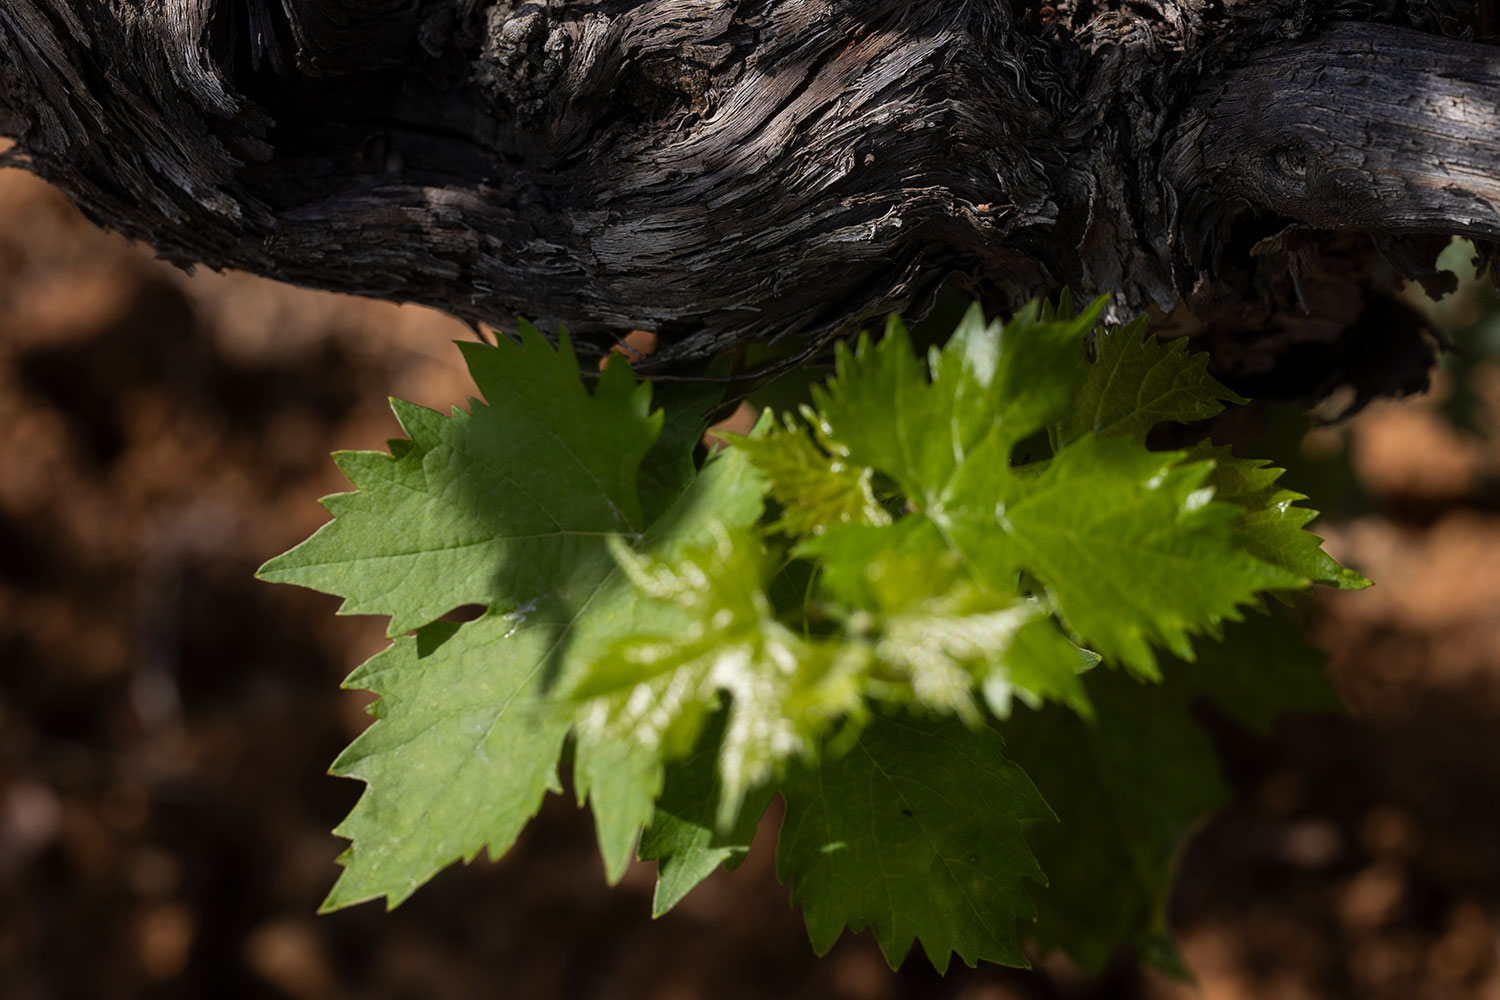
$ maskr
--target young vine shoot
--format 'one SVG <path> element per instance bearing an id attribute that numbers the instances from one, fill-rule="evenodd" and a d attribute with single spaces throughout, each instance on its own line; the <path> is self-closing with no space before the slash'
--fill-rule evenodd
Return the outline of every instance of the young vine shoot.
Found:
<path id="1" fill-rule="evenodd" d="M 718 395 L 711 386 L 640 382 L 620 356 L 589 386 L 563 332 L 556 347 L 526 323 L 518 341 L 461 345 L 482 398 L 448 415 L 396 401 L 405 440 L 335 458 L 356 489 L 324 500 L 334 519 L 259 575 L 342 596 L 341 613 L 388 616 L 390 645 L 351 674 L 345 686 L 375 691 L 374 722 L 332 766 L 369 787 L 336 833 L 350 841 L 327 910 L 381 897 L 394 907 L 451 862 L 504 854 L 570 765 L 573 790 L 591 809 L 608 879 L 617 881 L 633 856 L 658 862 L 655 911 L 666 912 L 713 870 L 740 862 L 772 797 L 785 800 L 776 864 L 822 953 L 848 928 L 870 928 L 893 966 L 918 942 L 939 971 L 958 958 L 1024 965 L 1027 939 L 1096 968 L 1122 942 L 1167 965 L 1173 958 L 1162 912 L 1174 853 L 1192 824 L 1227 798 L 1212 746 L 1191 708 L 1205 698 L 1245 725 L 1264 728 L 1279 711 L 1334 707 L 1318 661 L 1266 600 L 1315 585 L 1364 586 L 1322 551 L 1301 496 L 1277 485 L 1281 470 L 1205 442 L 1174 451 L 1146 447 L 1158 424 L 1202 421 L 1243 400 L 1208 376 L 1204 357 L 1148 336 L 1143 319 L 1113 328 L 1064 299 L 1058 307 L 1033 305 L 1003 325 L 971 308 L 945 345 L 919 358 L 900 320 L 837 351 L 836 372 L 798 413 L 772 414 L 707 457 L 699 442 Z M 443 620 L 466 604 L 489 609 L 474 621 Z"/>

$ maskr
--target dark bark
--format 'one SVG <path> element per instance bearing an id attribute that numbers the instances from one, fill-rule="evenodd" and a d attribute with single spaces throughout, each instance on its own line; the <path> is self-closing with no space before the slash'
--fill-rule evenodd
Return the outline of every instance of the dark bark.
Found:
<path id="1" fill-rule="evenodd" d="M 312 286 L 427 304 L 504 327 L 516 313 L 568 326 L 596 350 L 630 327 L 661 333 L 660 367 L 756 338 L 817 339 L 891 309 L 917 308 L 954 275 L 1002 308 L 1067 285 L 1083 295 L 1113 291 L 1120 312 L 1187 303 L 1193 325 L 1212 327 L 1225 370 L 1246 367 L 1245 344 L 1337 338 L 1367 309 L 1377 252 L 1401 273 L 1424 277 L 1441 236 L 1500 239 L 1500 51 L 1472 40 L 1494 29 L 1491 3 L 1276 0 L 1064 0 L 1051 7 L 990 0 L 130 0 L 0 0 L 0 130 L 18 137 L 21 162 L 66 189 L 94 220 L 149 242 L 171 260 L 245 269 Z"/>

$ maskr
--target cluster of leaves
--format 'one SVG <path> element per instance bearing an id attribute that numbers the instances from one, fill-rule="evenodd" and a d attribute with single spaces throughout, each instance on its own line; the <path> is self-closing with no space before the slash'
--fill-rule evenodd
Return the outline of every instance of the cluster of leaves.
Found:
<path id="1" fill-rule="evenodd" d="M 358 491 L 327 498 L 333 520 L 260 574 L 343 596 L 342 613 L 389 615 L 391 644 L 346 681 L 377 693 L 374 722 L 332 768 L 370 786 L 336 833 L 352 841 L 326 909 L 383 896 L 394 906 L 451 861 L 504 853 L 559 779 L 570 739 L 573 788 L 592 810 L 608 878 L 617 880 L 633 855 L 659 862 L 655 910 L 663 913 L 717 867 L 737 864 L 773 795 L 786 802 L 777 862 L 821 952 L 847 927 L 870 927 L 893 965 L 919 940 L 936 968 L 959 958 L 1025 964 L 1017 930 L 1095 966 L 1121 941 L 1168 955 L 1160 913 L 1172 855 L 1188 827 L 1224 795 L 1211 750 L 1188 708 L 1208 696 L 1249 724 L 1264 725 L 1276 708 L 1327 706 L 1317 667 L 1269 616 L 1234 625 L 1269 592 L 1364 583 L 1325 555 L 1277 470 L 1208 445 L 1154 452 L 1145 441 L 1156 424 L 1204 420 L 1236 400 L 1181 343 L 1159 344 L 1139 322 L 1110 330 L 1068 304 L 1026 309 L 1003 327 L 971 309 L 945 346 L 919 359 L 901 322 L 838 352 L 836 373 L 797 415 L 771 419 L 700 464 L 693 458 L 714 396 L 698 387 L 656 392 L 615 361 L 589 391 L 564 334 L 556 348 L 528 325 L 517 342 L 462 346 L 484 401 L 449 416 L 395 402 L 406 439 L 336 459 Z M 1226 630 L 1194 664 L 1193 636 Z M 488 612 L 460 625 L 443 616 L 476 603 Z"/>

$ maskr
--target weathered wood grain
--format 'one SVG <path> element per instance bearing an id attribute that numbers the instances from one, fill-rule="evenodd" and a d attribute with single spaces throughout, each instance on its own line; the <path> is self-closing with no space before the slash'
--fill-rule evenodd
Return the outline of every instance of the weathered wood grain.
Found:
<path id="1" fill-rule="evenodd" d="M 1077 293 L 1116 292 L 1120 311 L 1179 304 L 1239 347 L 1278 334 L 1335 337 L 1364 307 L 1367 264 L 1379 253 L 1404 273 L 1422 274 L 1436 236 L 1500 239 L 1500 51 L 1473 39 L 1493 30 L 1493 3 L 1276 0 L 1065 0 L 1052 6 L 967 0 L 0 0 L 0 131 L 18 138 L 17 160 L 65 189 L 94 220 L 149 242 L 172 260 L 245 269 L 316 287 L 428 304 L 503 326 L 517 313 L 568 326 L 596 351 L 632 327 L 660 333 L 659 368 L 753 339 L 817 339 L 890 309 L 917 308 L 954 275 L 1001 308 L 1069 284 Z"/>

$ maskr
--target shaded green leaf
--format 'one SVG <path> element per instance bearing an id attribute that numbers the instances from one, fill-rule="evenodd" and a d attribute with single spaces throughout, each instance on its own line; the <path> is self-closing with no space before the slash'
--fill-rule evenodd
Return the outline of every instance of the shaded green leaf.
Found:
<path id="1" fill-rule="evenodd" d="M 1051 884 L 1033 891 L 1039 915 L 1035 933 L 1042 946 L 1065 950 L 1088 971 L 1101 972 L 1117 945 L 1132 944 L 1144 959 L 1172 967 L 1176 953 L 1165 915 L 1176 856 L 1201 819 L 1230 800 L 1214 748 L 1192 708 L 1204 696 L 1247 725 L 1264 730 L 1285 711 L 1328 711 L 1338 706 L 1321 668 L 1321 657 L 1283 620 L 1258 615 L 1226 629 L 1225 640 L 1200 647 L 1197 663 L 1169 662 L 1162 683 L 1145 685 L 1117 672 L 1093 671 L 1084 679 L 1097 713 L 1092 724 L 1052 705 L 1035 712 L 1020 709 L 1002 727 L 1010 757 L 1026 769 L 1057 814 L 1059 822 L 1031 825 L 1026 834 Z"/>
<path id="2" fill-rule="evenodd" d="M 1246 401 L 1207 374 L 1208 354 L 1190 352 L 1185 338 L 1163 343 L 1147 333 L 1144 315 L 1128 324 L 1097 335 L 1094 343 L 1096 358 L 1080 385 L 1074 404 L 1061 426 L 1060 437 L 1065 443 L 1089 434 L 1101 437 L 1123 437 L 1143 443 L 1152 427 L 1167 421 L 1184 423 L 1207 419 L 1221 413 L 1226 403 L 1242 404 Z"/>
<path id="3" fill-rule="evenodd" d="M 652 823 L 641 835 L 639 858 L 658 861 L 658 878 L 653 900 L 653 916 L 665 914 L 704 879 L 720 867 L 733 870 L 749 851 L 758 823 L 773 795 L 773 787 L 763 786 L 750 792 L 733 827 L 721 831 L 716 824 L 717 803 L 722 799 L 722 785 L 718 776 L 718 761 L 728 713 L 720 712 L 706 725 L 696 747 L 688 755 L 671 762 L 666 768 L 664 792 L 657 803 Z"/>
<path id="4" fill-rule="evenodd" d="M 390 615 L 389 636 L 404 634 L 468 603 L 509 610 L 545 594 L 561 607 L 576 606 L 611 562 L 602 539 L 611 532 L 637 536 L 646 529 L 635 483 L 640 463 L 660 434 L 662 415 L 649 413 L 650 387 L 636 382 L 623 362 L 611 363 L 591 394 L 578 377 L 577 363 L 565 336 L 556 350 L 529 324 L 523 324 L 520 344 L 503 338 L 498 346 L 460 345 L 487 404 L 471 400 L 471 413 L 455 408 L 451 418 L 398 400 L 392 404 L 411 441 L 393 446 L 393 453 L 361 452 L 337 455 L 340 466 L 358 490 L 323 500 L 334 517 L 308 540 L 260 568 L 261 579 L 304 586 L 345 597 L 340 613 Z"/>
<path id="5" fill-rule="evenodd" d="M 691 483 L 697 472 L 695 454 L 708 426 L 708 415 L 722 400 L 725 387 L 721 382 L 674 381 L 652 384 L 652 403 L 664 416 L 660 434 L 640 463 L 638 486 L 644 517 L 647 523 L 653 523 Z M 728 368 L 724 363 L 710 366 L 705 374 L 712 377 L 726 375 Z"/>
<path id="6" fill-rule="evenodd" d="M 703 417 L 691 399 L 673 417 L 671 437 L 658 437 L 663 414 L 647 415 L 649 390 L 615 362 L 589 395 L 565 341 L 556 352 L 526 325 L 522 344 L 465 347 L 478 383 L 495 402 L 449 418 L 421 408 L 395 404 L 411 439 L 391 442 L 391 454 L 345 455 L 345 467 L 361 491 L 329 499 L 336 518 L 306 543 L 265 567 L 263 576 L 344 593 L 346 612 L 390 613 L 393 633 L 421 626 L 355 672 L 347 684 L 376 691 L 375 722 L 339 759 L 334 772 L 367 781 L 369 787 L 338 832 L 355 841 L 342 860 L 345 870 L 326 904 L 330 908 L 384 895 L 393 906 L 448 862 L 505 850 L 556 779 L 557 757 L 577 706 L 565 696 L 584 668 L 621 636 L 654 624 L 654 612 L 623 576 L 608 544 L 614 536 L 628 549 L 669 558 L 681 547 L 702 546 L 727 524 L 742 530 L 759 517 L 766 486 L 745 457 L 725 454 L 694 477 L 690 461 Z M 593 807 L 607 874 L 620 877 L 663 784 L 663 760 L 628 743 L 599 743 L 579 734 L 574 782 Z M 461 603 L 487 602 L 495 611 L 465 626 L 423 622 Z M 637 501 L 637 478 L 651 479 L 651 506 L 644 510 Z M 645 510 L 661 508 L 648 526 Z"/>
<path id="7" fill-rule="evenodd" d="M 792 769 L 782 787 L 787 809 L 777 855 L 778 876 L 792 882 L 792 900 L 803 907 L 812 945 L 821 955 L 830 949 L 846 926 L 856 931 L 870 927 L 888 962 L 897 967 L 918 938 L 934 967 L 944 972 L 953 953 L 971 966 L 981 960 L 1027 966 L 1017 941 L 1015 923 L 1034 914 L 1022 880 L 1045 881 L 1021 834 L 1021 822 L 1052 815 L 1023 770 L 1005 758 L 1002 738 L 989 728 L 972 729 L 952 721 L 905 717 L 874 719 L 842 756 L 822 758 L 816 765 Z"/>
<path id="8" fill-rule="evenodd" d="M 332 774 L 360 779 L 370 786 L 334 833 L 354 841 L 339 860 L 345 869 L 322 907 L 327 911 L 384 895 L 393 908 L 440 869 L 457 860 L 470 861 L 486 846 L 495 859 L 505 852 L 538 807 L 546 790 L 557 787 L 556 764 L 570 721 L 538 698 L 541 667 L 554 643 L 554 623 L 518 616 L 492 614 L 462 626 L 440 621 L 400 639 L 352 673 L 344 687 L 372 690 L 381 697 L 371 708 L 376 719 L 333 764 Z"/>

